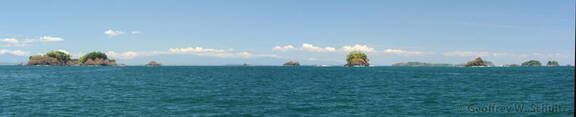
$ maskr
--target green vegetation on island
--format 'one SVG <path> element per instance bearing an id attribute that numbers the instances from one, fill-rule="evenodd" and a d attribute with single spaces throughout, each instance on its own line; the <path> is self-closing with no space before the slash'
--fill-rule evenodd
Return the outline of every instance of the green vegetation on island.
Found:
<path id="1" fill-rule="evenodd" d="M 67 61 L 71 60 L 71 56 L 68 54 L 64 52 L 60 51 L 53 51 L 46 53 L 45 56 L 50 57 L 56 58 L 58 61 L 63 62 L 67 62 Z"/>
<path id="2" fill-rule="evenodd" d="M 101 52 L 92 52 L 83 56 L 79 59 L 71 59 L 70 55 L 64 52 L 60 51 L 51 51 L 43 55 L 40 55 L 30 56 L 27 65 L 44 65 L 59 66 L 80 65 L 93 65 L 110 66 L 117 65 L 115 61 L 113 60 L 109 60 L 105 54 Z"/>
<path id="3" fill-rule="evenodd" d="M 40 55 L 30 56 L 27 65 L 49 65 L 58 66 L 71 65 L 75 64 L 73 60 L 70 57 L 70 55 L 64 52 L 60 51 L 50 51 L 43 55 Z"/>
<path id="4" fill-rule="evenodd" d="M 80 58 L 80 63 L 83 65 L 92 65 L 109 66 L 113 66 L 117 65 L 115 61 L 116 60 L 110 60 L 105 53 L 99 52 L 92 52 L 85 55 Z"/>
<path id="5" fill-rule="evenodd" d="M 559 66 L 559 63 L 556 61 L 548 61 L 546 65 L 549 66 Z"/>
<path id="6" fill-rule="evenodd" d="M 524 62 L 520 65 L 523 66 L 541 66 L 542 65 L 540 61 L 534 60 L 531 60 Z"/>
<path id="7" fill-rule="evenodd" d="M 369 66 L 368 60 L 369 62 L 369 60 L 366 54 L 362 52 L 358 51 L 352 51 L 354 52 L 350 52 L 347 56 L 347 60 L 346 58 L 347 64 L 344 66 Z"/>

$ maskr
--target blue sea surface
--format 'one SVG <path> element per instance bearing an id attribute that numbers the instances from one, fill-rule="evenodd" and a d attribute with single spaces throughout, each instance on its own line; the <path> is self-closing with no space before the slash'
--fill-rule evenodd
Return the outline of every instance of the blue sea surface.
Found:
<path id="1" fill-rule="evenodd" d="M 390 67 L 323 67 L 251 66 L 163 66 L 157 67 L 135 66 L 101 67 L 79 66 L 0 66 L 0 116 L 5 117 L 36 116 L 40 117 L 61 116 L 150 116 L 158 117 L 175 116 L 345 116 L 515 116 L 574 116 L 574 67 Z"/>

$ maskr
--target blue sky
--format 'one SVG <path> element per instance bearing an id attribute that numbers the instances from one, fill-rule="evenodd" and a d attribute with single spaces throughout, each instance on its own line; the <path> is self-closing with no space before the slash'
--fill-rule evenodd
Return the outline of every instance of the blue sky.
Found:
<path id="1" fill-rule="evenodd" d="M 55 50 L 63 50 L 77 57 L 92 51 L 104 51 L 121 63 L 132 65 L 144 64 L 148 61 L 155 60 L 167 65 L 220 65 L 235 64 L 278 65 L 291 60 L 310 65 L 345 65 L 345 54 L 350 51 L 366 51 L 373 65 L 388 65 L 399 62 L 417 61 L 439 63 L 464 63 L 479 56 L 496 64 L 516 64 L 532 59 L 543 61 L 556 60 L 563 64 L 574 64 L 575 37 L 574 0 L 547 1 L 535 0 L 490 0 L 472 1 L 450 0 L 386 1 L 380 0 L 368 1 L 293 0 L 286 1 L 245 0 L 241 1 L 201 0 L 144 1 L 140 0 L 98 0 L 88 1 L 66 0 L 3 0 L 0 4 L 0 63 L 13 63 L 26 62 L 28 56 Z"/>

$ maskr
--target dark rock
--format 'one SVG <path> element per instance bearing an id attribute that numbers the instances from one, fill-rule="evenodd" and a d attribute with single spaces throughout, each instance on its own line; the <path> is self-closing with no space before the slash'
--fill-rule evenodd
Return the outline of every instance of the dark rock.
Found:
<path id="1" fill-rule="evenodd" d="M 296 62 L 290 61 L 283 64 L 285 66 L 300 66 L 299 62 Z"/>
<path id="2" fill-rule="evenodd" d="M 481 59 L 483 58 L 478 57 L 477 58 L 471 61 L 467 62 L 464 66 L 468 67 L 477 66 L 488 66 L 488 64 L 483 60 Z"/>
<path id="3" fill-rule="evenodd" d="M 146 66 L 160 66 L 161 64 L 155 61 L 151 61 L 147 63 Z"/>

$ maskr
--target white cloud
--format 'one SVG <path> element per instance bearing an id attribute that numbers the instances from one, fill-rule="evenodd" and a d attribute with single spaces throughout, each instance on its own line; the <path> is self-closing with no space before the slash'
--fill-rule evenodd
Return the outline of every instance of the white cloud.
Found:
<path id="1" fill-rule="evenodd" d="M 124 32 L 122 31 L 114 30 L 108 29 L 110 30 L 107 30 L 103 33 L 110 36 L 118 36 L 124 34 Z"/>
<path id="2" fill-rule="evenodd" d="M 385 53 L 390 54 L 405 55 L 423 55 L 428 53 L 417 51 L 410 51 L 406 50 L 394 49 L 386 49 L 382 51 Z"/>
<path id="3" fill-rule="evenodd" d="M 227 50 L 219 49 L 214 49 L 198 47 L 191 48 L 193 47 L 190 47 L 186 48 L 170 48 L 169 51 L 173 53 L 190 53 L 207 52 L 224 52 Z"/>
<path id="4" fill-rule="evenodd" d="M 371 52 L 374 51 L 374 48 L 371 48 L 366 45 L 361 45 L 357 44 L 353 46 L 343 46 L 342 48 L 343 50 L 348 52 L 353 51 Z"/>
<path id="5" fill-rule="evenodd" d="M 281 46 L 277 46 L 272 49 L 274 50 L 285 51 L 296 50 L 301 51 L 318 52 L 335 52 L 336 50 L 336 48 L 330 47 L 321 47 L 315 46 L 311 44 L 305 43 L 304 43 L 300 46 L 302 47 L 297 48 L 291 45 Z"/>
<path id="6" fill-rule="evenodd" d="M 57 42 L 64 41 L 64 39 L 60 37 L 45 36 L 41 36 L 43 37 L 28 39 L 24 39 L 26 40 L 21 41 L 17 39 L 13 38 L 0 39 L 0 42 L 10 43 L 2 46 L 6 47 L 10 47 L 14 46 L 19 47 L 27 46 L 31 45 L 28 43 L 45 42 Z"/>
<path id="7" fill-rule="evenodd" d="M 43 36 L 44 37 L 30 39 L 26 39 L 23 41 L 21 42 L 24 43 L 28 43 L 43 42 L 57 42 L 64 41 L 64 39 L 59 37 Z"/>
<path id="8" fill-rule="evenodd" d="M 281 57 L 276 55 L 270 54 L 255 54 L 247 52 L 233 52 L 232 49 L 224 50 L 226 49 L 216 49 L 197 47 L 189 47 L 187 48 L 171 48 L 166 52 L 161 52 L 159 53 L 178 54 L 191 54 L 201 56 L 223 57 L 241 57 L 245 58 L 260 57 L 264 57 L 281 58 Z"/>
<path id="9" fill-rule="evenodd" d="M 247 58 L 262 57 L 279 58 L 283 58 L 277 55 L 271 54 L 255 54 L 247 52 L 214 52 L 216 53 L 211 52 L 209 53 L 193 53 L 194 55 L 201 56 L 209 56 L 214 57 L 229 58 L 234 57 Z"/>
<path id="10" fill-rule="evenodd" d="M 143 32 L 137 31 L 131 31 L 131 34 L 141 34 Z"/>
<path id="11" fill-rule="evenodd" d="M 505 53 L 499 53 L 485 52 L 469 51 L 455 51 L 453 52 L 448 52 L 444 53 L 444 56 L 449 56 L 466 57 L 478 57 L 495 56 L 507 56 L 511 54 Z"/>
<path id="12" fill-rule="evenodd" d="M 0 39 L 0 42 L 13 43 L 19 43 L 19 40 L 18 40 L 14 38 L 7 38 L 3 39 Z"/>
<path id="13" fill-rule="evenodd" d="M 370 47 L 366 45 L 357 44 L 351 45 L 347 45 L 343 46 L 339 49 L 338 49 L 331 47 L 318 47 L 311 44 L 305 43 L 303 43 L 301 47 L 295 47 L 291 45 L 280 46 L 276 46 L 272 49 L 274 50 L 281 51 L 298 51 L 319 52 L 349 52 L 353 51 L 372 52 L 380 52 L 389 54 L 406 55 L 420 55 L 429 54 L 431 53 L 416 51 L 412 51 L 396 49 L 386 49 L 382 51 L 378 51 L 374 48 Z"/>
<path id="14" fill-rule="evenodd" d="M 60 49 L 55 51 L 59 51 L 64 53 L 69 54 L 70 54 L 70 52 L 66 50 Z"/>
<path id="15" fill-rule="evenodd" d="M 61 41 L 65 41 L 63 40 L 65 39 L 58 37 L 44 36 L 42 37 L 41 37 L 38 39 L 36 40 L 40 41 L 53 42 Z"/>
<path id="16" fill-rule="evenodd" d="M 107 55 L 114 58 L 125 59 L 131 59 L 138 56 L 143 56 L 142 54 L 135 52 L 130 51 L 119 53 L 113 51 L 110 51 L 106 52 L 106 54 Z"/>
<path id="17" fill-rule="evenodd" d="M 320 52 L 332 52 L 336 51 L 336 49 L 332 47 L 323 47 L 325 48 L 315 46 L 311 44 L 303 43 L 301 49 L 305 51 Z"/>
<path id="18" fill-rule="evenodd" d="M 234 52 L 233 49 L 217 49 L 198 47 L 188 47 L 186 48 L 171 48 L 166 51 L 161 51 L 139 52 L 130 51 L 124 52 L 116 52 L 112 51 L 106 52 L 106 54 L 114 58 L 125 59 L 132 59 L 138 57 L 150 56 L 163 55 L 168 55 L 189 54 L 199 56 L 208 56 L 212 57 L 229 58 L 237 57 L 244 58 L 266 57 L 275 58 L 281 58 L 283 57 L 277 55 L 271 54 L 257 54 L 246 52 Z"/>
<path id="19" fill-rule="evenodd" d="M 295 50 L 297 49 L 293 46 L 291 45 L 288 45 L 284 46 L 276 46 L 272 49 L 274 50 L 285 51 L 293 50 Z"/>
<path id="20" fill-rule="evenodd" d="M 28 54 L 29 53 L 24 51 L 18 50 L 12 50 L 0 49 L 0 55 L 5 54 L 9 54 L 19 56 L 27 56 Z"/>
<path id="21" fill-rule="evenodd" d="M 140 31 L 127 31 L 115 30 L 109 29 L 105 31 L 104 30 L 104 34 L 105 34 L 112 37 L 117 36 L 123 35 L 125 34 L 129 34 L 134 35 L 143 33 Z"/>

